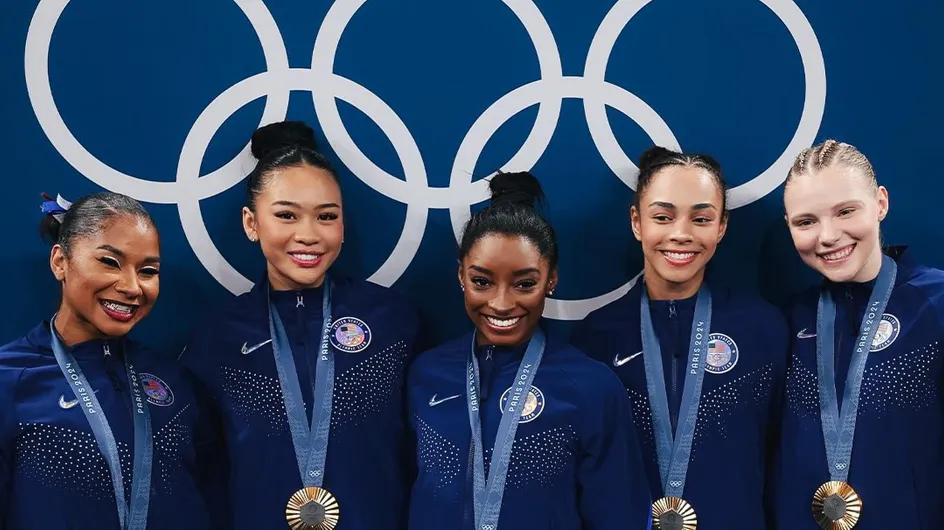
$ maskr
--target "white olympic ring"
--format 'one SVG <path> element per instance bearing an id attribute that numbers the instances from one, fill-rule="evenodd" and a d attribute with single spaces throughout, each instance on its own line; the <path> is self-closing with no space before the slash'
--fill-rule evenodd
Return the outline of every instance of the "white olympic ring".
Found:
<path id="1" fill-rule="evenodd" d="M 40 0 L 26 37 L 25 70 L 29 98 L 42 129 L 63 158 L 84 176 L 100 186 L 150 203 L 177 204 L 184 232 L 199 261 L 218 282 L 236 295 L 247 291 L 253 284 L 224 259 L 209 235 L 200 208 L 200 201 L 225 191 L 245 179 L 251 160 L 247 144 L 237 156 L 210 174 L 200 176 L 200 167 L 211 139 L 227 119 L 247 104 L 264 96 L 266 100 L 260 125 L 285 119 L 291 90 L 310 91 L 321 130 L 343 164 L 369 187 L 407 206 L 406 221 L 393 252 L 369 280 L 387 287 L 399 279 L 414 258 L 423 237 L 429 208 L 448 209 L 457 241 L 464 223 L 471 217 L 471 206 L 488 198 L 487 179 L 472 180 L 472 173 L 485 146 L 501 125 L 526 108 L 538 104 L 536 122 L 518 152 L 500 167 L 512 170 L 530 169 L 544 154 L 556 129 L 564 97 L 582 99 L 591 137 L 609 168 L 629 187 L 635 190 L 637 168 L 619 146 L 605 112 L 609 105 L 637 122 L 654 142 L 667 147 L 680 148 L 673 132 L 654 109 L 630 92 L 605 80 L 607 64 L 617 39 L 632 17 L 652 0 L 620 0 L 609 10 L 591 42 L 583 76 L 563 76 L 559 51 L 547 21 L 532 0 L 503 0 L 526 29 L 536 49 L 541 78 L 509 92 L 483 111 L 462 140 L 452 168 L 449 188 L 430 188 L 421 151 L 403 121 L 394 110 L 368 89 L 333 72 L 339 39 L 356 12 L 367 0 L 337 0 L 332 4 L 314 41 L 311 68 L 290 68 L 281 32 L 263 1 L 235 0 L 258 36 L 265 57 L 266 71 L 238 82 L 214 99 L 195 121 L 182 147 L 175 182 L 154 182 L 133 177 L 104 164 L 82 146 L 65 125 L 53 99 L 48 68 L 50 43 L 57 23 L 69 0 Z M 825 64 L 817 38 L 807 19 L 792 0 L 760 0 L 786 25 L 799 50 L 805 74 L 806 90 L 802 114 L 795 134 L 781 156 L 763 173 L 728 192 L 730 209 L 741 207 L 765 196 L 781 184 L 796 152 L 813 143 L 823 116 L 826 90 Z M 404 168 L 405 180 L 398 179 L 372 162 L 356 145 L 341 120 L 337 103 L 339 99 L 351 104 L 376 123 L 392 143 Z M 545 317 L 573 321 L 627 293 L 642 273 L 609 293 L 583 300 L 547 299 Z"/>

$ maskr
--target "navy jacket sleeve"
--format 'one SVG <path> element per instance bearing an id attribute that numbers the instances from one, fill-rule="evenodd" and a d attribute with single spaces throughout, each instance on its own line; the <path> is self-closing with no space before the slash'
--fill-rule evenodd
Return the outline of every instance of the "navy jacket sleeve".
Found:
<path id="1" fill-rule="evenodd" d="M 599 375 L 596 380 L 578 382 L 585 388 L 597 388 L 593 402 L 586 403 L 581 439 L 581 451 L 578 475 L 579 504 L 583 530 L 633 530 L 650 528 L 651 501 L 641 455 L 635 433 L 629 399 L 619 378 L 604 366 L 600 366 Z"/>
<path id="2" fill-rule="evenodd" d="M 401 327 L 410 341 L 402 382 L 401 405 L 401 415 L 406 441 L 403 445 L 402 461 L 404 465 L 404 487 L 408 490 L 412 487 L 418 474 L 415 433 L 412 428 L 412 417 L 409 404 L 409 376 L 412 364 L 416 357 L 422 351 L 424 337 L 420 331 L 425 328 L 421 324 L 421 316 L 414 304 L 404 295 L 403 300 L 404 308 L 404 320 Z M 402 512 L 405 516 L 401 522 L 401 528 L 407 528 L 409 515 L 409 494 L 404 497 L 406 507 Z"/>
<path id="3" fill-rule="evenodd" d="M 198 409 L 198 421 L 194 435 L 194 443 L 197 463 L 196 478 L 216 528 L 220 530 L 231 528 L 230 518 L 232 510 L 229 504 L 229 468 L 221 414 L 218 400 L 208 388 L 202 372 L 196 366 L 208 355 L 209 333 L 195 332 L 190 338 L 187 345 L 178 360 L 192 389 Z"/>
<path id="4" fill-rule="evenodd" d="M 776 493 L 774 486 L 778 479 L 779 471 L 777 470 L 784 409 L 786 401 L 786 372 L 789 361 L 790 351 L 790 327 L 782 314 L 777 314 L 771 320 L 772 331 L 770 335 L 769 345 L 773 350 L 774 367 L 772 372 L 771 397 L 767 430 L 766 466 L 765 475 L 765 511 L 769 528 L 774 528 L 773 513 L 776 500 Z"/>
<path id="5" fill-rule="evenodd" d="M 15 446 L 18 427 L 18 423 L 15 417 L 16 387 L 23 370 L 1 369 L 0 374 L 0 530 L 6 527 L 8 515 L 8 500 L 10 496 L 14 459 Z"/>

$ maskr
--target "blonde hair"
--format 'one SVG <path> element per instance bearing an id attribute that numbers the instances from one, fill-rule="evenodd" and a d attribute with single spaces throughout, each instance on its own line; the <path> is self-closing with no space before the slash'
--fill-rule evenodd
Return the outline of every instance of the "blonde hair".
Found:
<path id="1" fill-rule="evenodd" d="M 828 139 L 822 143 L 803 150 L 797 157 L 786 178 L 785 186 L 789 184 L 791 180 L 797 176 L 805 174 L 813 174 L 830 167 L 840 166 L 854 170 L 867 181 L 873 192 L 879 188 L 872 164 L 856 147 L 850 144 Z"/>

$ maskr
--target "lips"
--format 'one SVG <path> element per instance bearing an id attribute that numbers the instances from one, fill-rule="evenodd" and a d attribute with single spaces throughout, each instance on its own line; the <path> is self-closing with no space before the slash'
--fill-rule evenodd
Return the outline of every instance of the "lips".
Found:
<path id="1" fill-rule="evenodd" d="M 856 246 L 854 243 L 835 250 L 833 250 L 827 253 L 817 253 L 817 256 L 828 264 L 837 264 L 846 261 L 851 255 Z"/>
<path id="2" fill-rule="evenodd" d="M 304 268 L 313 268 L 318 266 L 321 262 L 324 254 L 310 251 L 294 251 L 288 253 L 292 261 L 298 266 Z"/>
<path id="3" fill-rule="evenodd" d="M 139 306 L 135 304 L 128 304 L 115 301 L 102 299 L 99 302 L 105 314 L 114 320 L 124 323 L 132 320 L 137 311 Z"/>
<path id="4" fill-rule="evenodd" d="M 700 252 L 690 251 L 660 250 L 660 251 L 668 263 L 677 266 L 684 266 L 694 262 Z"/>
<path id="5" fill-rule="evenodd" d="M 496 332 L 507 332 L 516 328 L 517 325 L 523 320 L 523 316 L 500 318 L 488 315 L 483 315 L 484 319 L 489 327 Z"/>

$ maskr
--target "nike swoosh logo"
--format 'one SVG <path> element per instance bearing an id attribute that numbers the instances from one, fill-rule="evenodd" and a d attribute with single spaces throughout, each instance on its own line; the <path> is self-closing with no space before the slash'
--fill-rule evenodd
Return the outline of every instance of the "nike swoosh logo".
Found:
<path id="1" fill-rule="evenodd" d="M 813 334 L 806 333 L 807 329 L 808 328 L 804 328 L 797 333 L 797 338 L 799 339 L 803 339 L 814 338 L 818 335 L 815 333 L 811 333 Z"/>
<path id="2" fill-rule="evenodd" d="M 271 342 L 271 339 L 269 339 L 247 348 L 248 343 L 244 342 L 241 349 L 241 354 L 246 355 L 259 348 Z"/>
<path id="3" fill-rule="evenodd" d="M 618 354 L 614 356 L 613 363 L 614 367 L 619 367 L 627 363 L 644 352 L 641 351 L 621 359 Z"/>
<path id="4" fill-rule="evenodd" d="M 444 402 L 460 397 L 460 394 L 455 395 L 438 400 L 436 399 L 438 394 L 434 394 L 429 401 L 429 406 L 434 407 Z"/>
<path id="5" fill-rule="evenodd" d="M 72 408 L 79 403 L 79 399 L 77 398 L 73 400 L 66 401 L 64 395 L 60 395 L 59 399 L 58 404 L 62 409 L 67 410 Z M 93 392 L 97 394 L 98 390 L 95 390 Z"/>

